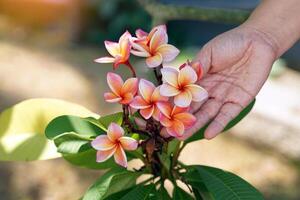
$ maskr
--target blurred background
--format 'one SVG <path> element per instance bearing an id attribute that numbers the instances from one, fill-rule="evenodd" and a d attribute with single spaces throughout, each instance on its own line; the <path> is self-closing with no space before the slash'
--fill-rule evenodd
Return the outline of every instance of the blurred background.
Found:
<path id="1" fill-rule="evenodd" d="M 29 98 L 42 97 L 59 98 L 80 104 L 102 115 L 114 112 L 121 108 L 104 102 L 102 95 L 106 87 L 105 75 L 112 67 L 93 63 L 94 59 L 107 54 L 103 46 L 104 39 L 116 40 L 126 29 L 133 33 L 137 27 L 149 31 L 153 24 L 167 23 L 170 42 L 182 50 L 179 62 L 187 58 L 192 58 L 205 43 L 217 35 L 234 27 L 246 19 L 249 13 L 260 2 L 256 0 L 227 1 L 223 0 L 174 0 L 146 1 L 126 0 L 0 0 L 0 111 L 18 102 Z M 201 141 L 190 144 L 183 153 L 180 159 L 189 164 L 205 164 L 231 171 L 244 178 L 259 189 L 268 200 L 300 200 L 300 94 L 299 90 L 300 86 L 300 44 L 296 45 L 275 63 L 269 79 L 258 96 L 256 105 L 250 115 L 233 129 L 211 141 Z M 70 165 L 62 159 L 31 162 L 0 162 L 0 200 L 59 200 L 78 199 L 102 172 L 78 168 Z M 136 60 L 135 65 L 143 76 L 147 76 L 147 72 L 141 69 L 142 63 Z M 121 67 L 117 72 L 127 74 Z"/>

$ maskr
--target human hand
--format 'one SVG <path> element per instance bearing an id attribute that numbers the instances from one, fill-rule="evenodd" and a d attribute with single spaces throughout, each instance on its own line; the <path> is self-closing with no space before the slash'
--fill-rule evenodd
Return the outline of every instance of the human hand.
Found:
<path id="1" fill-rule="evenodd" d="M 271 69 L 272 65 L 276 58 L 277 47 L 272 39 L 265 33 L 243 25 L 239 27 L 218 36 L 206 44 L 201 50 L 194 60 L 194 62 L 200 62 L 203 68 L 205 75 L 198 83 L 208 91 L 210 97 L 204 102 L 192 105 L 192 110 L 198 120 L 195 126 L 189 130 L 182 139 L 185 139 L 189 137 L 206 124 L 211 121 L 204 134 L 206 139 L 211 139 L 218 135 L 230 121 L 238 115 L 254 98 L 260 90 L 267 78 Z"/>

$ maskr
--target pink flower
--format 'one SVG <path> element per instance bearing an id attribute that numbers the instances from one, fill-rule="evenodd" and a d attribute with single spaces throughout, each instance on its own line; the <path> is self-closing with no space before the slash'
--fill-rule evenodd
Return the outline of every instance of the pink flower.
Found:
<path id="1" fill-rule="evenodd" d="M 139 83 L 139 90 L 140 96 L 136 96 L 130 105 L 131 107 L 136 109 L 140 109 L 140 113 L 145 119 L 149 119 L 152 115 L 154 119 L 159 120 L 159 116 L 160 112 L 156 104 L 159 102 L 169 101 L 167 97 L 160 96 L 159 87 L 156 88 L 154 84 L 151 82 L 144 79 L 141 79 Z"/>
<path id="2" fill-rule="evenodd" d="M 204 74 L 203 69 L 201 63 L 199 61 L 195 61 L 194 63 L 194 61 L 190 62 L 188 59 L 187 62 L 182 65 L 181 65 L 179 69 L 181 69 L 187 66 L 188 66 L 192 67 L 195 71 L 197 75 L 199 81 L 203 76 L 203 72 Z"/>
<path id="3" fill-rule="evenodd" d="M 157 105 L 161 112 L 160 117 L 160 123 L 166 128 L 166 132 L 170 135 L 174 137 L 181 137 L 184 133 L 184 131 L 190 128 L 195 124 L 196 120 L 195 116 L 187 112 L 187 108 L 184 108 L 175 106 L 171 107 L 170 103 L 162 102 L 157 103 Z M 164 131 L 165 130 L 161 131 L 164 132 Z"/>
<path id="4" fill-rule="evenodd" d="M 117 74 L 109 72 L 107 75 L 107 82 L 112 92 L 105 92 L 104 97 L 107 102 L 114 103 L 126 104 L 130 104 L 137 92 L 138 84 L 138 79 L 136 78 L 131 78 L 127 79 L 124 83 L 121 77 Z"/>
<path id="5" fill-rule="evenodd" d="M 208 94 L 206 90 L 199 85 L 195 84 L 198 78 L 196 73 L 191 66 L 186 66 L 179 70 L 174 68 L 168 67 L 161 69 L 162 76 L 164 82 L 160 88 L 161 95 L 169 97 L 174 97 L 174 102 L 176 106 L 182 107 L 186 107 L 190 105 L 192 101 L 199 102 L 207 98 Z"/>
<path id="6" fill-rule="evenodd" d="M 137 38 L 131 40 L 132 48 L 131 53 L 137 56 L 144 57 L 146 57 L 146 64 L 151 68 L 157 67 L 164 62 L 169 62 L 173 60 L 179 53 L 178 49 L 172 45 L 168 44 L 168 36 L 166 30 L 166 26 L 164 25 L 154 27 L 149 34 L 140 29 L 137 30 L 136 33 Z"/>
<path id="7" fill-rule="evenodd" d="M 120 37 L 118 44 L 117 42 L 105 41 L 105 46 L 107 50 L 112 57 L 102 57 L 95 60 L 95 62 L 102 63 L 114 63 L 114 69 L 115 69 L 121 64 L 127 63 L 130 55 L 131 44 L 130 43 L 131 34 L 127 31 Z"/>
<path id="8" fill-rule="evenodd" d="M 138 148 L 138 142 L 134 139 L 129 137 L 125 137 L 123 128 L 118 125 L 114 123 L 111 123 L 108 128 L 107 133 L 107 135 L 102 135 L 98 136 L 95 140 L 93 140 L 91 144 L 93 148 L 97 150 L 97 157 L 96 161 L 99 162 L 103 162 L 107 160 L 113 155 L 116 163 L 126 168 L 127 166 L 127 160 L 126 155 L 124 150 L 132 151 Z"/>

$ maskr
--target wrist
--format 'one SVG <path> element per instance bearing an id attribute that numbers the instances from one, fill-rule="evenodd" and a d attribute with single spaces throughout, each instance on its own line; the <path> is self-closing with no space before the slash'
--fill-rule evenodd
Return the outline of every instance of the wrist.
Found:
<path id="1" fill-rule="evenodd" d="M 280 1 L 265 0 L 256 8 L 248 19 L 243 23 L 242 27 L 247 27 L 252 29 L 264 38 L 271 45 L 275 48 L 277 58 L 287 51 L 299 38 L 300 36 L 300 26 L 299 22 L 300 12 L 299 14 L 300 5 L 299 0 L 288 0 L 284 2 Z"/>
<path id="2" fill-rule="evenodd" d="M 283 48 L 284 45 L 279 37 L 266 27 L 261 24 L 256 22 L 251 19 L 249 19 L 243 23 L 239 28 L 243 29 L 249 33 L 255 40 L 259 40 L 264 43 L 270 46 L 270 47 L 273 52 L 275 58 L 277 58 L 281 56 L 281 55 L 287 50 Z"/>

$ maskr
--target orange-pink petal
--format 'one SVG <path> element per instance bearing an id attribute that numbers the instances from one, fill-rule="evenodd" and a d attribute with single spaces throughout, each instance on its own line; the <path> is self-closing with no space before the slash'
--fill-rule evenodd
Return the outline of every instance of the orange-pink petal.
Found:
<path id="1" fill-rule="evenodd" d="M 118 145 L 118 146 L 115 151 L 114 158 L 116 163 L 126 168 L 127 166 L 127 160 L 126 155 L 122 147 L 120 146 L 122 145 Z"/>
<path id="2" fill-rule="evenodd" d="M 131 38 L 131 34 L 127 31 L 125 31 L 121 36 L 119 39 L 119 44 L 123 41 L 130 40 Z"/>
<path id="3" fill-rule="evenodd" d="M 128 137 L 121 137 L 119 140 L 120 144 L 124 150 L 132 151 L 137 149 L 138 145 L 138 143 L 135 139 Z"/>
<path id="4" fill-rule="evenodd" d="M 180 113 L 187 112 L 188 112 L 189 108 L 190 107 L 184 107 L 174 106 L 171 114 L 173 116 Z"/>
<path id="5" fill-rule="evenodd" d="M 153 35 L 150 41 L 150 50 L 151 52 L 155 52 L 159 46 L 164 45 L 162 44 L 167 44 L 168 42 L 168 36 L 165 30 L 161 28 L 158 28 Z"/>
<path id="6" fill-rule="evenodd" d="M 151 107 L 151 105 L 149 105 L 149 103 L 144 100 L 141 96 L 136 96 L 130 104 L 131 107 L 137 109 L 143 109 Z"/>
<path id="7" fill-rule="evenodd" d="M 178 95 L 182 92 L 181 91 L 175 87 L 167 83 L 165 83 L 161 85 L 160 88 L 160 94 L 163 96 L 170 97 Z"/>
<path id="8" fill-rule="evenodd" d="M 155 120 L 159 121 L 160 115 L 160 111 L 156 105 L 154 107 L 154 111 L 152 115 L 152 116 Z"/>
<path id="9" fill-rule="evenodd" d="M 148 37 L 146 36 L 149 34 L 141 29 L 137 29 L 135 33 L 138 38 Z"/>
<path id="10" fill-rule="evenodd" d="M 172 126 L 166 128 L 168 133 L 170 133 L 168 134 L 174 137 L 181 137 L 184 133 L 184 127 L 183 123 L 177 120 L 173 120 L 172 125 Z"/>
<path id="11" fill-rule="evenodd" d="M 105 46 L 110 55 L 112 55 L 114 57 L 119 54 L 120 54 L 120 47 L 118 43 L 110 41 L 104 41 Z"/>
<path id="12" fill-rule="evenodd" d="M 166 32 L 167 30 L 166 25 L 157 25 L 159 26 L 155 26 L 149 33 L 147 37 L 150 41 L 156 31 L 159 29 L 164 29 L 162 30 Z"/>
<path id="13" fill-rule="evenodd" d="M 96 160 L 96 162 L 103 162 L 107 160 L 115 153 L 116 149 L 116 147 L 109 150 L 105 151 L 97 151 Z"/>
<path id="14" fill-rule="evenodd" d="M 191 61 L 190 66 L 196 71 L 198 78 L 199 81 L 203 76 L 204 73 L 203 68 L 200 62 L 198 61 L 194 62 L 192 62 Z"/>
<path id="15" fill-rule="evenodd" d="M 107 135 L 109 139 L 113 142 L 117 142 L 119 138 L 120 138 L 124 135 L 124 131 L 122 127 L 117 124 L 113 122 L 109 125 L 107 132 Z"/>
<path id="16" fill-rule="evenodd" d="M 140 110 L 140 114 L 146 119 L 148 119 L 153 115 L 154 111 L 154 106 L 151 106 L 151 107 L 143 109 Z"/>
<path id="17" fill-rule="evenodd" d="M 194 69 L 187 65 L 188 66 L 183 67 L 179 72 L 178 78 L 178 82 L 180 86 L 183 86 L 194 83 L 196 82 L 198 78 L 196 73 Z"/>
<path id="18" fill-rule="evenodd" d="M 130 53 L 131 51 L 131 55 L 132 54 L 139 57 L 147 57 L 151 56 L 148 52 L 144 51 L 131 50 Z"/>
<path id="19" fill-rule="evenodd" d="M 187 90 L 191 93 L 192 97 L 192 100 L 196 102 L 200 102 L 208 98 L 208 93 L 205 89 L 198 85 L 194 84 L 190 84 L 190 85 L 185 86 L 186 90 Z"/>
<path id="20" fill-rule="evenodd" d="M 127 79 L 122 87 L 121 92 L 121 94 L 132 93 L 130 94 L 135 95 L 137 93 L 138 85 L 138 79 L 136 78 L 131 78 Z"/>
<path id="21" fill-rule="evenodd" d="M 122 86 L 123 86 L 123 82 L 124 83 L 121 77 L 117 74 L 110 72 L 107 75 L 107 81 L 108 85 L 113 93 L 117 95 L 120 95 Z"/>
<path id="22" fill-rule="evenodd" d="M 146 58 L 146 63 L 148 67 L 153 68 L 158 67 L 162 62 L 162 57 L 160 53 L 158 53 L 150 57 Z"/>
<path id="23" fill-rule="evenodd" d="M 176 106 L 183 107 L 187 107 L 191 104 L 192 100 L 192 96 L 190 92 L 187 90 L 183 90 L 185 91 L 182 91 L 177 95 L 174 97 L 174 103 Z"/>
<path id="24" fill-rule="evenodd" d="M 165 127 L 169 127 L 172 126 L 172 120 L 171 120 L 166 116 L 164 114 L 160 113 L 160 115 L 159 120 L 161 124 Z"/>
<path id="25" fill-rule="evenodd" d="M 105 92 L 107 93 L 104 93 L 104 97 L 105 101 L 109 102 L 110 103 L 116 103 L 122 100 L 122 98 L 118 96 L 113 93 L 109 92 Z"/>
<path id="26" fill-rule="evenodd" d="M 120 46 L 120 48 L 121 62 L 125 63 L 123 62 L 125 62 L 129 59 L 131 46 L 129 40 L 123 40 L 125 41 L 121 41 Z"/>
<path id="27" fill-rule="evenodd" d="M 178 75 L 179 73 L 177 69 L 169 67 L 165 67 L 161 69 L 161 70 L 163 81 L 175 87 L 178 87 L 179 86 L 178 81 Z"/>
<path id="28" fill-rule="evenodd" d="M 162 55 L 163 61 L 168 62 L 169 62 L 175 59 L 175 58 L 179 53 L 180 52 L 175 46 L 168 44 L 164 44 L 162 45 L 157 48 L 157 52 L 158 52 Z"/>
<path id="29" fill-rule="evenodd" d="M 115 57 L 115 61 L 113 65 L 113 68 L 114 70 L 117 69 L 120 64 L 124 63 L 122 55 L 116 55 Z"/>
<path id="30" fill-rule="evenodd" d="M 156 105 L 162 114 L 169 118 L 171 118 L 172 109 L 173 109 L 169 102 L 157 102 Z"/>
<path id="31" fill-rule="evenodd" d="M 133 101 L 134 97 L 135 96 L 131 93 L 126 93 L 122 95 L 122 99 L 119 103 L 126 105 L 131 103 Z"/>
<path id="32" fill-rule="evenodd" d="M 186 113 L 180 113 L 173 116 L 175 120 L 176 119 L 180 121 L 184 124 L 184 128 L 187 129 L 192 127 L 192 125 L 193 127 L 196 121 L 196 117 L 190 113 L 184 112 Z"/>
<path id="33" fill-rule="evenodd" d="M 160 86 L 159 86 L 157 87 L 156 87 L 152 94 L 151 98 L 151 102 L 166 101 L 168 101 L 168 97 L 162 96 L 160 93 Z"/>
<path id="34" fill-rule="evenodd" d="M 151 101 L 151 97 L 155 89 L 155 85 L 151 82 L 147 80 L 143 79 L 141 79 L 139 83 L 139 92 L 146 102 L 150 103 Z"/>
<path id="35" fill-rule="evenodd" d="M 132 48 L 137 51 L 146 52 L 148 53 L 148 56 L 150 56 L 152 55 L 148 52 L 150 52 L 149 47 L 145 44 L 143 40 L 133 40 L 135 41 L 131 41 Z"/>
<path id="36" fill-rule="evenodd" d="M 93 60 L 98 63 L 114 63 L 115 62 L 115 58 L 113 57 L 103 57 Z"/>
<path id="37" fill-rule="evenodd" d="M 110 140 L 107 135 L 101 135 L 97 137 L 91 142 L 91 146 L 95 149 L 98 150 L 105 151 L 109 150 L 115 147 L 115 143 Z"/>

